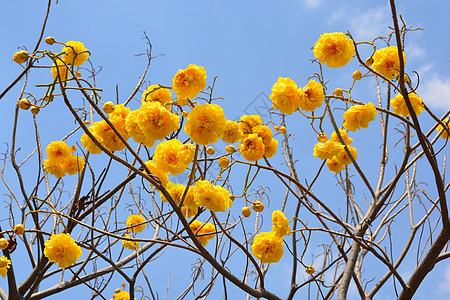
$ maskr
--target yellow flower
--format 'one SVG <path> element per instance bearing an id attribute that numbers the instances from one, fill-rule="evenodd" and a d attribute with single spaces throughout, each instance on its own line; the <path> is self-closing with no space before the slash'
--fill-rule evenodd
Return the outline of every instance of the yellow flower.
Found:
<path id="1" fill-rule="evenodd" d="M 251 248 L 253 255 L 257 258 L 263 263 L 274 263 L 278 262 L 283 256 L 284 251 L 283 248 L 283 239 L 279 237 L 273 232 L 262 232 L 257 234 L 254 239 Z"/>
<path id="2" fill-rule="evenodd" d="M 252 133 L 254 133 L 258 135 L 262 140 L 263 144 L 266 146 L 270 144 L 272 140 L 273 134 L 273 133 L 269 127 L 265 125 L 257 124 L 259 125 L 255 125 L 252 129 Z"/>
<path id="3" fill-rule="evenodd" d="M 246 135 L 253 133 L 252 132 L 253 127 L 259 124 L 263 125 L 263 121 L 260 115 L 242 115 L 239 121 L 239 127 L 245 136 Z"/>
<path id="4" fill-rule="evenodd" d="M 242 144 L 239 144 L 239 151 L 244 158 L 249 161 L 256 161 L 262 158 L 263 158 L 265 151 L 265 146 L 263 143 L 261 138 L 256 134 L 249 134 L 248 137 L 243 140 Z"/>
<path id="5" fill-rule="evenodd" d="M 214 224 L 210 223 L 203 224 L 205 223 L 202 222 L 197 220 L 194 220 L 190 225 L 191 229 L 196 235 L 202 245 L 205 246 L 207 245 L 208 241 L 214 238 L 216 230 Z M 203 234 L 207 234 L 209 235 L 202 236 L 198 236 Z M 208 234 L 209 233 L 215 233 L 213 234 Z"/>
<path id="6" fill-rule="evenodd" d="M 68 158 L 67 158 L 61 166 L 64 172 L 70 175 L 73 175 L 80 172 L 84 169 L 85 163 L 81 156 L 72 156 Z"/>
<path id="7" fill-rule="evenodd" d="M 274 110 L 275 108 L 286 114 L 291 114 L 296 111 L 299 107 L 301 102 L 304 95 L 301 88 L 297 89 L 297 84 L 289 78 L 279 77 L 277 81 L 272 88 L 272 92 L 269 97 L 272 101 Z"/>
<path id="8" fill-rule="evenodd" d="M 264 155 L 266 158 L 270 158 L 274 156 L 277 152 L 278 140 L 272 138 L 270 143 L 267 145 L 265 145 L 265 150 Z"/>
<path id="9" fill-rule="evenodd" d="M 398 93 L 390 102 L 394 112 L 400 115 L 410 117 L 410 113 L 406 105 L 405 99 L 403 98 L 402 94 Z M 416 115 L 420 115 L 420 114 L 424 109 L 423 102 L 421 98 L 417 95 L 414 93 L 409 93 L 408 96 L 409 99 Z"/>
<path id="10" fill-rule="evenodd" d="M 344 166 L 349 165 L 351 162 L 351 160 L 345 149 L 342 149 L 335 157 L 336 161 L 340 164 Z M 347 146 L 355 161 L 357 158 L 357 149 L 352 146 L 349 145 Z"/>
<path id="11" fill-rule="evenodd" d="M 130 108 L 125 107 L 124 104 L 117 104 L 119 105 L 114 105 L 114 109 L 110 113 L 109 111 L 108 116 L 110 120 L 117 119 L 121 121 L 121 122 L 125 122 L 125 120 L 127 116 L 130 112 Z"/>
<path id="12" fill-rule="evenodd" d="M 398 76 L 400 67 L 399 59 L 398 50 L 397 46 L 391 46 L 389 47 L 383 48 L 376 51 L 373 56 L 373 62 L 372 66 L 373 70 L 381 74 L 387 78 L 391 80 Z M 403 60 L 406 61 L 406 57 L 403 52 Z"/>
<path id="13" fill-rule="evenodd" d="M 177 183 L 174 183 L 170 181 L 167 184 L 166 189 L 168 193 L 169 193 L 176 204 L 179 204 L 181 200 L 183 194 L 186 187 L 185 185 Z M 161 191 L 160 193 L 160 196 L 163 202 L 168 202 L 168 201 Z M 190 188 L 188 192 L 192 190 Z"/>
<path id="14" fill-rule="evenodd" d="M 58 76 L 59 73 L 59 78 L 63 81 L 67 80 L 69 78 L 70 72 L 68 68 L 61 62 L 58 62 L 58 66 L 57 67 L 54 63 L 51 69 L 52 76 L 55 80 Z"/>
<path id="15" fill-rule="evenodd" d="M 122 240 L 123 247 L 132 250 L 136 250 L 140 248 L 139 244 L 141 243 L 139 242 L 135 242 L 127 240 Z M 127 238 L 131 238 L 129 234 L 125 234 L 126 239 Z"/>
<path id="16" fill-rule="evenodd" d="M 227 209 L 232 206 L 232 203 L 229 192 L 228 190 L 220 186 L 215 186 L 210 182 L 206 180 L 200 180 L 195 183 L 194 197 L 195 203 L 199 206 L 204 206 L 209 209 L 216 212 L 223 212 Z"/>
<path id="17" fill-rule="evenodd" d="M 176 139 L 171 140 L 162 142 L 156 147 L 153 159 L 155 161 L 156 165 L 162 172 L 169 173 L 174 176 L 184 172 L 189 165 L 192 161 L 194 157 L 195 151 L 195 145 L 188 143 L 184 144 L 180 141 Z"/>
<path id="18" fill-rule="evenodd" d="M 244 135 L 237 122 L 229 120 L 227 120 L 226 123 L 225 129 L 223 133 L 222 140 L 230 144 L 235 143 L 242 140 L 244 136 Z"/>
<path id="19" fill-rule="evenodd" d="M 186 218 L 190 218 L 196 214 L 198 210 L 198 206 L 195 201 L 194 196 L 194 192 L 195 188 L 194 186 L 190 186 L 185 197 L 183 201 L 183 205 L 181 209 Z M 175 202 L 175 203 L 179 205 L 181 201 L 184 192 L 186 188 L 186 186 L 182 184 L 176 184 L 169 181 L 166 188 L 169 193 Z M 160 191 L 160 194 L 162 201 L 167 202 L 166 198 Z"/>
<path id="20" fill-rule="evenodd" d="M 111 151 L 119 151 L 125 148 L 125 145 L 115 133 L 109 125 L 104 119 L 100 121 L 95 123 L 89 127 L 89 131 L 93 134 L 102 145 Z M 125 140 L 125 141 L 129 139 L 128 131 L 125 126 L 125 123 L 122 118 L 117 117 L 110 119 L 110 121 Z M 90 152 L 94 154 L 98 154 L 102 152 L 86 134 L 82 134 L 81 141 L 84 147 Z"/>
<path id="21" fill-rule="evenodd" d="M 66 63 L 72 65 L 72 64 L 78 66 L 82 65 L 88 58 L 89 57 L 89 53 L 82 42 L 74 41 L 68 41 L 65 45 L 65 47 L 61 51 L 66 53 L 62 55 L 62 60 Z"/>
<path id="22" fill-rule="evenodd" d="M 141 107 L 138 114 L 136 116 L 136 121 L 138 126 L 140 130 L 145 136 L 147 140 L 160 140 L 164 139 L 167 135 L 178 129 L 179 129 L 179 125 L 180 117 L 177 115 L 172 113 L 158 102 L 144 102 Z M 133 135 L 133 132 L 129 133 Z"/>
<path id="23" fill-rule="evenodd" d="M 171 91 L 168 89 L 161 87 L 157 84 L 149 86 L 143 93 L 142 96 L 142 103 L 156 101 L 163 105 L 169 102 L 171 102 L 172 98 Z"/>
<path id="24" fill-rule="evenodd" d="M 203 67 L 191 64 L 184 70 L 179 70 L 175 75 L 172 81 L 172 89 L 179 97 L 184 98 L 189 98 L 194 99 L 206 86 L 206 78 L 207 78 L 205 69 Z"/>
<path id="25" fill-rule="evenodd" d="M 290 232 L 289 222 L 285 215 L 282 211 L 278 210 L 272 212 L 272 222 L 273 223 L 272 230 L 275 234 L 277 236 L 281 238 L 287 235 L 290 235 L 291 231 Z"/>
<path id="26" fill-rule="evenodd" d="M 313 52 L 315 57 L 319 59 L 320 63 L 325 63 L 329 67 L 336 68 L 345 66 L 352 58 L 354 54 L 354 45 L 352 40 L 348 38 L 345 34 L 340 32 L 334 33 L 325 33 L 320 36 L 319 40 L 315 43 Z"/>
<path id="27" fill-rule="evenodd" d="M 13 228 L 14 233 L 18 235 L 22 235 L 25 231 L 24 225 L 22 224 L 17 224 L 16 226 L 15 224 L 14 230 Z"/>
<path id="28" fill-rule="evenodd" d="M 52 262 L 57 263 L 60 268 L 65 268 L 70 266 L 74 264 L 78 260 L 82 253 L 81 247 L 76 244 L 69 234 L 61 233 L 56 235 L 52 235 L 49 240 L 44 243 L 44 255 Z"/>
<path id="29" fill-rule="evenodd" d="M 155 140 L 151 138 L 150 137 L 150 136 L 145 134 L 144 130 L 141 129 L 138 124 L 138 116 L 141 112 L 140 108 L 137 110 L 132 111 L 127 115 L 126 122 L 126 128 L 129 134 L 134 140 L 135 142 L 140 143 L 148 147 L 153 147 Z"/>
<path id="30" fill-rule="evenodd" d="M 126 291 L 119 291 L 121 290 L 117 291 L 117 294 L 114 294 L 113 297 L 114 300 L 130 300 L 130 296 L 128 292 Z"/>
<path id="31" fill-rule="evenodd" d="M 59 161 L 63 161 L 69 157 L 70 157 L 73 152 L 74 152 L 74 148 L 69 147 L 66 142 L 62 141 L 52 141 L 46 148 L 47 155 L 49 159 L 53 159 Z"/>
<path id="32" fill-rule="evenodd" d="M 193 142 L 202 145 L 206 145 L 217 142 L 222 137 L 226 127 L 226 119 L 222 109 L 219 105 L 207 103 L 203 105 L 198 105 L 188 114 L 185 126 L 185 131 L 189 136 Z"/>
<path id="33" fill-rule="evenodd" d="M 339 129 L 339 132 L 341 136 L 345 143 L 345 144 L 349 145 L 352 143 L 353 139 L 349 137 L 347 131 L 343 129 Z M 336 133 L 337 132 L 333 132 L 330 139 L 333 142 L 340 143 L 340 141 Z"/>
<path id="34" fill-rule="evenodd" d="M 342 150 L 344 146 L 341 144 L 337 142 L 331 141 L 333 140 L 329 140 L 324 143 L 318 143 L 314 146 L 313 155 L 323 160 L 332 158 Z"/>
<path id="35" fill-rule="evenodd" d="M 306 86 L 303 89 L 304 96 L 301 99 L 299 106 L 301 109 L 307 112 L 309 111 L 313 111 L 317 108 L 321 106 L 322 106 L 324 98 L 325 98 L 322 85 L 314 80 L 310 80 Z"/>
<path id="36" fill-rule="evenodd" d="M 0 259 L 0 274 L 2 277 L 6 277 L 8 269 L 10 268 L 11 261 L 5 256 L 1 256 Z"/>
<path id="37" fill-rule="evenodd" d="M 21 64 L 27 61 L 29 55 L 28 51 L 24 50 L 22 50 L 15 53 L 14 53 L 13 57 L 13 61 L 15 61 L 17 63 Z"/>
<path id="38" fill-rule="evenodd" d="M 356 129 L 367 128 L 370 122 L 374 120 L 377 113 L 374 103 L 370 103 L 365 105 L 358 105 L 350 107 L 343 115 L 344 119 L 344 125 L 343 123 L 344 128 L 351 131 L 355 131 Z"/>
<path id="39" fill-rule="evenodd" d="M 7 248 L 9 244 L 8 241 L 9 240 L 7 240 L 4 238 L 0 238 L 0 250 L 3 250 Z"/>
<path id="40" fill-rule="evenodd" d="M 340 172 L 344 169 L 344 165 L 340 164 L 336 159 L 336 157 L 331 158 L 333 159 L 328 159 L 327 162 L 327 166 L 331 172 L 338 173 Z"/>
<path id="41" fill-rule="evenodd" d="M 55 159 L 49 158 L 51 159 L 48 159 L 44 160 L 44 170 L 49 173 L 59 178 L 66 176 L 64 170 L 60 161 Z"/>
<path id="42" fill-rule="evenodd" d="M 128 227 L 133 227 L 131 228 L 126 229 L 131 232 L 135 232 L 138 233 L 142 231 L 146 228 L 146 220 L 139 214 L 133 214 L 128 217 L 126 221 L 126 226 Z"/>
<path id="43" fill-rule="evenodd" d="M 154 176 L 158 177 L 164 187 L 167 187 L 167 185 L 169 182 L 169 180 L 168 175 L 159 168 L 157 166 L 155 162 L 148 160 L 150 161 L 146 161 L 145 164 L 150 171 Z"/>
<path id="44" fill-rule="evenodd" d="M 449 135 L 447 131 L 445 129 L 441 134 L 440 136 L 445 139 L 449 139 Z M 438 134 L 443 130 L 443 126 L 439 125 L 438 125 L 436 129 L 436 130 Z M 448 118 L 441 121 L 448 126 L 446 127 L 449 127 L 449 120 Z"/>
<path id="45" fill-rule="evenodd" d="M 102 153 L 102 150 L 93 142 L 87 134 L 83 134 L 81 137 L 80 141 L 82 142 L 83 147 L 91 153 L 94 154 L 98 154 Z M 93 124 L 88 128 L 89 130 L 99 142 L 101 142 L 101 138 L 96 132 L 98 127 L 98 122 L 97 122 Z"/>
<path id="46" fill-rule="evenodd" d="M 228 157 L 226 156 L 224 156 L 220 158 L 218 164 L 219 162 L 219 166 L 222 168 L 226 168 L 229 164 L 230 162 Z"/>

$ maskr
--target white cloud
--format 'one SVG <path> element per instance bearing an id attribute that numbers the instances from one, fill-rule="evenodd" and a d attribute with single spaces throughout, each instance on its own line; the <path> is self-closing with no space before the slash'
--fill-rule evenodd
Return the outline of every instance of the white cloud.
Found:
<path id="1" fill-rule="evenodd" d="M 418 58 L 422 58 L 425 53 L 425 48 L 422 47 L 416 44 L 407 44 L 405 48 L 405 54 L 407 55 L 407 59 Z"/>
<path id="2" fill-rule="evenodd" d="M 353 11 L 352 16 L 348 16 L 351 28 L 351 32 L 353 36 L 356 40 L 372 40 L 379 36 L 385 36 L 390 31 L 387 27 L 392 23 L 388 16 L 391 15 L 387 13 L 387 7 L 380 7 L 378 8 L 370 8 L 363 12 L 360 11 L 360 9 Z"/>
<path id="3" fill-rule="evenodd" d="M 315 8 L 319 6 L 323 3 L 323 0 L 303 0 L 303 4 L 304 3 L 306 7 L 311 8 Z"/>
<path id="4" fill-rule="evenodd" d="M 422 83 L 419 88 L 418 94 L 429 107 L 437 109 L 450 109 L 450 78 L 446 77 L 439 76 L 435 74 L 429 79 L 425 79 Z"/>

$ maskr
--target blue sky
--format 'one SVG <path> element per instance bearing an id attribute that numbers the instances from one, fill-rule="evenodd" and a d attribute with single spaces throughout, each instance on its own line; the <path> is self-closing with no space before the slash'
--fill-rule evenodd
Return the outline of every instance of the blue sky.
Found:
<path id="1" fill-rule="evenodd" d="M 217 74 L 215 95 L 225 97 L 219 104 L 224 107 L 226 117 L 232 120 L 244 113 L 255 113 L 271 104 L 266 97 L 279 76 L 290 77 L 300 86 L 306 85 L 308 77 L 317 71 L 317 65 L 310 63 L 314 57 L 311 48 L 323 32 L 349 31 L 357 41 L 370 40 L 377 36 L 387 34 L 391 25 L 389 1 L 325 0 L 268 1 L 71 1 L 60 0 L 57 5 L 53 4 L 44 36 L 52 36 L 63 42 L 70 40 L 82 41 L 92 54 L 90 59 L 96 69 L 103 68 L 97 78 L 97 86 L 103 89 L 103 100 L 115 101 L 117 84 L 120 102 L 124 101 L 135 86 L 145 67 L 145 56 L 134 56 L 146 52 L 146 42 L 143 38 L 145 31 L 153 45 L 153 59 L 147 81 L 171 86 L 171 79 L 178 69 L 183 69 L 192 63 L 205 67 L 209 84 Z M 420 75 L 419 96 L 440 116 L 450 108 L 450 62 L 449 21 L 450 1 L 403 0 L 398 2 L 397 11 L 402 14 L 409 27 L 423 27 L 423 31 L 408 33 L 406 42 L 407 72 L 417 71 Z M 46 1 L 21 0 L 20 9 L 14 1 L 0 0 L 0 92 L 22 71 L 20 67 L 10 59 L 19 47 L 34 48 L 46 7 Z M 73 124 L 68 121 L 63 104 L 54 102 L 51 109 L 42 111 L 39 115 L 43 145 L 62 137 Z M 299 144 L 295 151 L 300 158 L 310 157 L 316 136 L 309 128 L 307 120 L 288 120 Z M 2 143 L 11 141 L 11 113 L 20 90 L 19 84 L 0 100 L 0 128 Z M 438 265 L 439 270 L 429 277 L 418 299 L 424 299 L 433 284 L 436 297 L 450 291 L 450 266 Z M 351 81 L 351 75 L 358 65 L 354 58 L 347 66 L 339 69 L 324 68 L 329 93 L 337 87 L 347 87 Z M 366 150 L 359 152 L 361 164 L 369 169 L 373 167 L 370 163 L 372 145 L 366 146 L 362 139 L 366 133 L 375 134 L 379 128 L 373 123 L 367 132 L 356 132 L 354 136 L 361 139 L 357 147 Z M 356 87 L 353 95 L 358 100 L 375 102 L 376 98 L 373 81 Z M 39 90 L 31 88 L 35 84 L 52 80 L 48 70 L 39 70 L 30 78 L 30 91 L 39 95 Z M 311 159 L 303 159 L 302 177 L 313 174 L 320 163 Z M 275 278 L 287 272 L 290 261 L 286 260 L 271 269 Z M 34 149 L 34 145 L 25 132 L 21 139 L 24 150 Z M 31 117 L 25 113 L 20 115 L 24 126 L 31 124 Z M 360 49 L 363 55 L 370 55 L 371 47 L 364 46 Z M 41 48 L 59 49 L 59 45 L 49 46 L 43 44 Z M 335 184 L 334 176 L 324 178 L 325 183 L 331 180 Z M 129 105 L 134 109 L 138 107 L 138 100 Z M 328 122 L 325 126 L 326 133 L 332 131 Z M 428 119 L 424 118 L 425 129 L 430 124 Z M 7 282 L 0 277 L 0 287 Z M 263 121 L 272 120 L 267 114 Z M 66 125 L 56 127 L 54 122 Z M 274 197 L 280 191 L 273 189 Z M 380 41 L 377 46 L 384 46 Z"/>

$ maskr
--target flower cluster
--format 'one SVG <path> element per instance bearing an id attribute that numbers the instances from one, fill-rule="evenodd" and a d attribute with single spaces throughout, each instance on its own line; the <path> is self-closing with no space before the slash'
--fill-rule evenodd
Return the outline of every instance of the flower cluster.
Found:
<path id="1" fill-rule="evenodd" d="M 72 175 L 82 171 L 84 168 L 85 163 L 81 156 L 75 156 L 71 154 L 77 149 L 74 146 L 70 147 L 63 141 L 54 141 L 46 147 L 47 157 L 48 157 L 44 162 L 44 169 L 49 173 L 59 178 L 63 177 L 66 173 Z"/>
<path id="2" fill-rule="evenodd" d="M 8 270 L 10 267 L 11 261 L 5 256 L 1 256 L 0 259 L 0 274 L 2 277 L 6 277 Z"/>
<path id="3" fill-rule="evenodd" d="M 240 128 L 240 124 L 237 122 L 229 120 L 227 120 L 226 123 L 224 131 L 221 139 L 227 143 L 232 144 L 241 141 L 244 137 L 243 131 Z"/>
<path id="4" fill-rule="evenodd" d="M 191 64 L 187 68 L 183 70 L 179 70 L 174 77 L 172 81 L 172 87 L 173 91 L 177 94 L 180 99 L 189 98 L 194 99 L 206 86 L 206 78 L 207 78 L 205 69 L 203 67 Z"/>
<path id="5" fill-rule="evenodd" d="M 186 218 L 190 218 L 194 216 L 198 211 L 198 206 L 194 199 L 194 194 L 195 186 L 191 186 L 188 190 L 184 199 L 183 200 L 183 204 L 181 208 L 183 213 Z M 175 202 L 175 203 L 179 205 L 181 203 L 182 197 L 185 191 L 186 187 L 184 184 L 174 183 L 169 181 L 166 188 L 168 192 L 172 198 Z M 163 202 L 168 202 L 165 196 L 160 192 L 160 196 Z"/>
<path id="6" fill-rule="evenodd" d="M 392 107 L 394 112 L 398 114 L 403 116 L 410 117 L 410 113 L 407 106 L 404 98 L 403 95 L 399 93 L 392 99 L 391 99 L 390 103 Z M 423 101 L 422 100 L 419 96 L 414 93 L 409 93 L 408 96 L 409 99 L 416 115 L 420 115 L 420 114 L 424 109 Z"/>
<path id="7" fill-rule="evenodd" d="M 203 246 L 206 246 L 209 240 L 213 239 L 215 235 L 216 229 L 213 223 L 206 223 L 206 224 L 200 221 L 196 220 L 194 220 L 190 225 L 191 230 L 195 233 L 198 239 Z"/>
<path id="8" fill-rule="evenodd" d="M 370 122 L 374 120 L 377 113 L 374 103 L 370 103 L 365 105 L 358 105 L 350 107 L 343 115 L 344 121 L 343 127 L 350 131 L 355 131 L 356 129 L 367 128 Z"/>
<path id="9" fill-rule="evenodd" d="M 180 141 L 176 139 L 172 139 L 161 143 L 156 147 L 153 159 L 157 166 L 161 171 L 165 173 L 169 173 L 174 176 L 179 174 L 185 171 L 188 166 L 192 161 L 194 157 L 195 151 L 195 145 L 188 143 L 184 144 Z"/>
<path id="10" fill-rule="evenodd" d="M 200 180 L 195 183 L 194 198 L 195 203 L 199 206 L 204 206 L 209 209 L 215 212 L 223 212 L 227 209 L 232 206 L 232 201 L 228 190 L 220 186 L 213 185 L 212 183 L 206 180 Z"/>
<path id="11" fill-rule="evenodd" d="M 60 268 L 66 268 L 74 264 L 78 260 L 82 253 L 81 247 L 76 244 L 69 234 L 61 233 L 56 235 L 52 235 L 49 240 L 44 243 L 44 255 L 52 262 L 57 263 Z"/>
<path id="12" fill-rule="evenodd" d="M 335 173 L 339 173 L 343 170 L 345 166 L 350 164 L 351 160 L 345 149 L 344 145 L 340 141 L 336 133 L 334 131 L 330 139 L 325 142 L 318 143 L 314 146 L 313 155 L 323 160 L 327 159 L 327 166 L 329 170 Z M 356 161 L 357 157 L 357 149 L 351 146 L 350 145 L 353 139 L 349 138 L 347 133 L 345 130 L 339 129 L 340 134 L 348 149 L 352 156 Z"/>
<path id="13" fill-rule="evenodd" d="M 139 214 L 133 214 L 128 217 L 126 221 L 126 226 L 128 227 L 128 231 L 130 232 L 134 232 L 138 233 L 142 231 L 146 228 L 146 220 Z"/>
<path id="14" fill-rule="evenodd" d="M 296 83 L 290 78 L 279 77 L 277 81 L 272 88 L 272 92 L 269 97 L 272 101 L 274 109 L 279 109 L 283 113 L 287 114 L 291 114 L 295 112 L 299 107 L 302 100 L 301 98 L 304 96 L 302 90 L 298 88 Z"/>
<path id="15" fill-rule="evenodd" d="M 383 48 L 376 51 L 373 55 L 373 60 L 372 69 L 377 72 L 386 77 L 386 78 L 391 80 L 398 76 L 400 67 L 399 57 L 398 52 L 398 48 L 395 46 L 391 46 L 389 47 Z M 406 61 L 406 57 L 403 52 L 403 61 Z"/>
<path id="16" fill-rule="evenodd" d="M 215 143 L 222 137 L 226 127 L 227 121 L 223 112 L 223 110 L 218 104 L 207 104 L 195 106 L 187 116 L 187 121 L 184 130 L 189 136 L 192 142 L 202 145 L 206 145 Z"/>
<path id="17" fill-rule="evenodd" d="M 321 63 L 325 63 L 329 67 L 336 68 L 345 66 L 352 58 L 355 51 L 353 41 L 347 37 L 344 33 L 338 32 L 334 33 L 326 33 L 322 34 L 315 44 L 313 49 L 314 55 Z"/>

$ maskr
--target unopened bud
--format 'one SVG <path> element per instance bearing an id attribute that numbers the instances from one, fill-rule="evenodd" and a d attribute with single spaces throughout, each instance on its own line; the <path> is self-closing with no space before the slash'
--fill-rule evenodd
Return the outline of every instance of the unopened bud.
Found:
<path id="1" fill-rule="evenodd" d="M 243 207 L 241 211 L 242 211 L 242 215 L 245 217 L 249 217 L 251 214 L 251 210 L 248 206 L 244 206 L 246 207 Z"/>
<path id="2" fill-rule="evenodd" d="M 112 113 L 115 109 L 115 107 L 113 103 L 114 102 L 109 101 L 105 103 L 104 103 L 103 107 L 103 111 L 108 114 Z"/>
<path id="3" fill-rule="evenodd" d="M 51 37 L 47 37 L 46 36 L 45 41 L 48 45 L 53 45 L 55 43 L 55 39 L 54 38 L 50 36 Z"/>
<path id="4" fill-rule="evenodd" d="M 352 78 L 355 80 L 360 80 L 362 77 L 362 72 L 359 70 L 357 70 L 353 73 Z"/>
<path id="5" fill-rule="evenodd" d="M 318 141 L 321 142 L 326 142 L 328 140 L 328 136 L 324 133 L 320 133 L 317 138 Z"/>
<path id="6" fill-rule="evenodd" d="M 281 127 L 279 127 L 279 132 L 283 134 L 286 134 L 287 132 L 286 128 L 283 126 Z"/>
<path id="7" fill-rule="evenodd" d="M 274 131 L 279 131 L 279 128 L 281 127 L 277 126 L 274 126 Z"/>
<path id="8" fill-rule="evenodd" d="M 81 72 L 79 71 L 78 70 L 75 74 L 76 79 L 77 78 L 81 77 Z"/>
<path id="9" fill-rule="evenodd" d="M 255 201 L 252 206 L 253 210 L 257 212 L 262 212 L 264 209 L 264 204 L 263 206 L 262 202 L 258 201 Z"/>
<path id="10" fill-rule="evenodd" d="M 365 63 L 367 66 L 371 66 L 374 62 L 374 61 L 373 57 L 370 57 L 366 59 Z"/>
<path id="11" fill-rule="evenodd" d="M 227 145 L 225 148 L 226 152 L 230 154 L 232 154 L 236 152 L 237 151 L 233 145 Z"/>
<path id="12" fill-rule="evenodd" d="M 337 96 L 339 97 L 343 97 L 343 93 L 342 89 L 336 88 L 333 93 Z"/>
<path id="13" fill-rule="evenodd" d="M 90 121 L 86 120 L 85 121 L 84 119 L 83 124 L 87 126 L 88 125 L 90 125 Z"/>
<path id="14" fill-rule="evenodd" d="M 224 156 L 220 158 L 219 161 L 219 165 L 221 168 L 225 168 L 229 165 L 229 161 L 230 162 L 228 157 L 226 156 Z"/>
<path id="15" fill-rule="evenodd" d="M 311 275 L 315 273 L 315 271 L 314 267 L 310 265 L 311 266 L 307 266 L 305 270 L 307 274 L 310 274 Z"/>
<path id="16" fill-rule="evenodd" d="M 32 108 L 31 106 L 31 111 L 33 115 L 37 115 L 40 111 L 40 108 L 39 108 L 35 106 L 33 106 Z"/>
<path id="17" fill-rule="evenodd" d="M 183 117 L 187 117 L 189 113 L 187 111 L 183 111 L 182 114 Z"/>
<path id="18" fill-rule="evenodd" d="M 28 51 L 24 50 L 16 52 L 13 56 L 13 60 L 17 63 L 21 64 L 27 61 L 29 55 Z"/>
<path id="19" fill-rule="evenodd" d="M 212 147 L 207 147 L 206 151 L 208 155 L 214 155 L 215 153 L 215 149 Z"/>
<path id="20" fill-rule="evenodd" d="M 19 101 L 19 107 L 24 110 L 28 110 L 30 108 L 31 104 L 31 103 L 28 99 L 24 98 Z"/>

